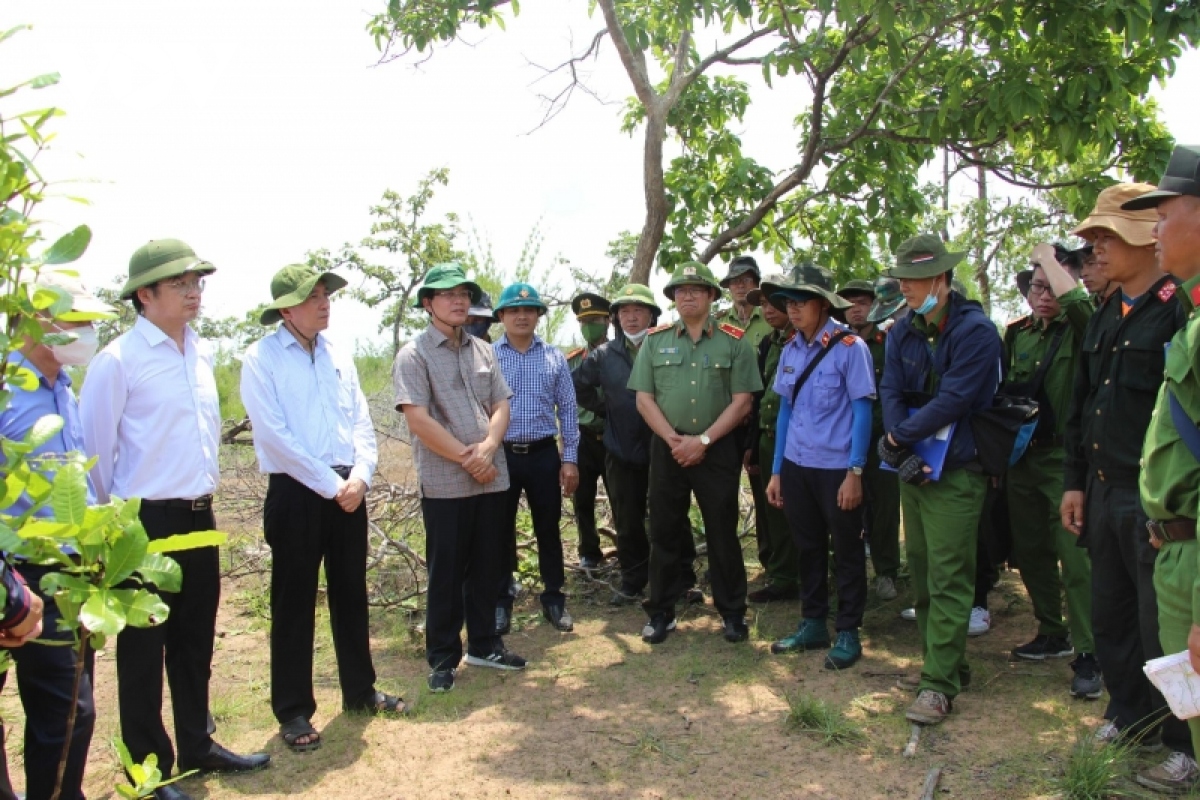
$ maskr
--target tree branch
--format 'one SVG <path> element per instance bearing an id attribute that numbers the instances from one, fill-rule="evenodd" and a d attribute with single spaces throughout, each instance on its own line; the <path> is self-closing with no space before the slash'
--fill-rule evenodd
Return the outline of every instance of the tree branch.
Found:
<path id="1" fill-rule="evenodd" d="M 604 15 L 607 29 L 624 67 L 633 85 L 635 93 L 647 111 L 653 105 L 657 97 L 648 75 L 644 53 L 633 50 L 624 34 L 623 28 L 615 10 L 614 0 L 596 0 Z"/>

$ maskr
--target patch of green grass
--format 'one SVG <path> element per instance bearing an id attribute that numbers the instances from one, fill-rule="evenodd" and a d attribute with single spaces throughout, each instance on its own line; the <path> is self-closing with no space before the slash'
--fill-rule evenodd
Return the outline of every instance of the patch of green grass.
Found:
<path id="1" fill-rule="evenodd" d="M 829 745 L 846 745 L 866 742 L 866 736 L 863 730 L 823 700 L 807 693 L 793 692 L 784 695 L 788 705 L 788 711 L 785 717 L 785 727 L 788 731 L 812 734 L 821 738 L 823 743 Z"/>
<path id="2" fill-rule="evenodd" d="M 1152 796 L 1130 786 L 1126 780 L 1132 764 L 1136 743 L 1124 742 L 1099 745 L 1094 741 L 1089 732 L 1081 731 L 1061 773 L 1053 782 L 1063 800 L 1105 800 L 1116 797 L 1148 797 Z"/>

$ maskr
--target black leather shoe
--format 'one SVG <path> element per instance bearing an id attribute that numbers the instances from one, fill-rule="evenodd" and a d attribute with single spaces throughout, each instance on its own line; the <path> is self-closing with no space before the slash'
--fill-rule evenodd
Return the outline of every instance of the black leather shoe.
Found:
<path id="1" fill-rule="evenodd" d="M 726 641 L 733 643 L 745 641 L 748 637 L 748 627 L 744 618 L 727 617 L 723 619 L 723 635 Z"/>
<path id="2" fill-rule="evenodd" d="M 157 800 L 192 800 L 191 796 L 187 794 L 173 785 L 169 785 L 158 788 L 152 796 Z"/>
<path id="3" fill-rule="evenodd" d="M 511 629 L 511 611 L 499 605 L 495 611 L 495 632 L 498 637 L 509 633 Z"/>
<path id="4" fill-rule="evenodd" d="M 573 632 L 573 620 L 570 614 L 563 605 L 548 604 L 543 607 L 543 615 L 552 625 L 555 629 L 561 632 Z"/>
<path id="5" fill-rule="evenodd" d="M 246 756 L 242 756 L 234 753 L 214 742 L 209 753 L 196 763 L 190 764 L 179 763 L 181 771 L 199 770 L 203 772 L 246 772 L 258 770 L 266 767 L 270 761 L 270 756 L 266 753 L 254 753 Z"/>

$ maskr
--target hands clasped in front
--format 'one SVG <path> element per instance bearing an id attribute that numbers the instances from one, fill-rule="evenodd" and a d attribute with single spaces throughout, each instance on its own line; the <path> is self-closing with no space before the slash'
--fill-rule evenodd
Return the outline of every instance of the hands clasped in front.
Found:
<path id="1" fill-rule="evenodd" d="M 704 459 L 707 449 L 696 435 L 682 435 L 676 433 L 667 438 L 666 442 L 671 449 L 672 456 L 682 467 L 691 467 L 700 464 Z"/>

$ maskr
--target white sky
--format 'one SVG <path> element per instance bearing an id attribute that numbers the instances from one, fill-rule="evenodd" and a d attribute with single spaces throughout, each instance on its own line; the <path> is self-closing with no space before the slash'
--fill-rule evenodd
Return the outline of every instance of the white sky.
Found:
<path id="1" fill-rule="evenodd" d="M 457 212 L 492 242 L 500 266 L 511 267 L 532 227 L 540 221 L 546 239 L 542 259 L 561 253 L 575 265 L 606 271 L 605 244 L 623 229 L 639 230 L 643 216 L 640 133 L 631 138 L 618 132 L 620 104 L 631 90 L 608 44 L 588 83 L 615 104 L 603 105 L 580 93 L 548 126 L 530 133 L 543 114 L 537 94 L 560 84 L 532 85 L 540 73 L 527 62 L 551 65 L 584 46 L 601 22 L 587 19 L 585 2 L 529 4 L 505 32 L 470 33 L 473 47 L 455 43 L 418 68 L 406 61 L 375 67 L 378 54 L 363 26 L 385 0 L 219 0 L 187 4 L 157 0 L 6 0 L 3 28 L 26 22 L 35 27 L 0 45 L 0 73 L 6 86 L 44 72 L 62 72 L 58 87 L 17 94 L 5 111 L 56 105 L 68 114 L 52 123 L 59 139 L 41 167 L 50 176 L 81 180 L 62 191 L 90 198 L 91 206 L 57 202 L 43 208 L 49 237 L 84 222 L 92 227 L 95 240 L 77 268 L 90 285 L 107 284 L 126 269 L 130 253 L 150 238 L 181 237 L 218 268 L 205 296 L 205 312 L 217 316 L 241 313 L 269 297 L 270 275 L 313 249 L 358 241 L 369 231 L 368 209 L 389 187 L 407 196 L 431 167 L 450 167 L 450 186 L 439 189 L 435 210 Z M 742 134 L 748 150 L 765 163 L 785 166 L 796 146 L 790 120 L 804 101 L 799 84 L 780 81 L 768 101 L 755 104 Z M 1200 83 L 1200 55 L 1188 53 L 1161 97 L 1169 130 L 1181 142 L 1200 142 L 1200 114 L 1188 88 Z M 376 341 L 376 316 L 345 300 L 335 305 L 331 333 L 345 340 Z"/>

